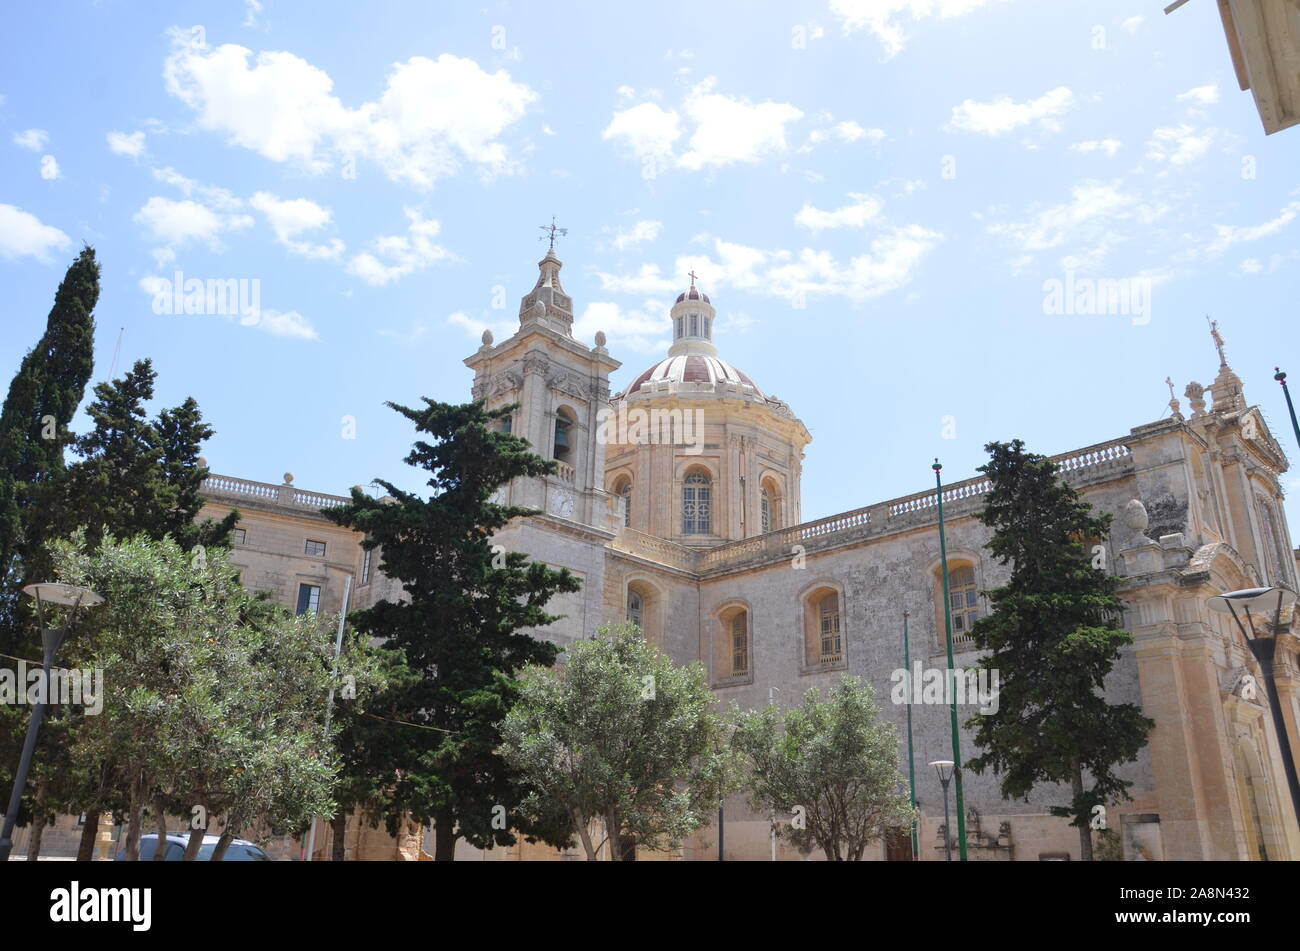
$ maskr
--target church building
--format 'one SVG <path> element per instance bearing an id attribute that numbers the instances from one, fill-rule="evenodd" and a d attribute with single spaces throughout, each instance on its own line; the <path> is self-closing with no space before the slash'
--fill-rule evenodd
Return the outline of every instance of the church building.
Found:
<path id="1" fill-rule="evenodd" d="M 901 633 L 908 617 L 913 662 L 944 669 L 944 577 L 947 573 L 957 666 L 973 664 L 970 626 L 989 609 L 983 592 L 1003 584 L 1010 573 L 984 549 L 990 532 L 976 520 L 988 483 L 976 477 L 943 488 L 948 560 L 941 562 L 934 488 L 803 522 L 800 486 L 809 430 L 790 407 L 725 358 L 725 341 L 715 339 L 716 308 L 693 277 L 665 316 L 673 341 L 666 355 L 612 395 L 610 380 L 621 367 L 598 333 L 591 345 L 573 337 L 574 303 L 561 284 L 561 262 L 551 250 L 540 262 L 536 285 L 522 298 L 517 332 L 498 344 L 489 332 L 465 364 L 473 371 L 472 396 L 492 407 L 519 404 L 507 426 L 558 466 L 554 475 L 520 479 L 501 491 L 500 501 L 540 511 L 500 532 L 499 544 L 578 575 L 582 590 L 555 598 L 548 609 L 565 617 L 539 634 L 564 647 L 607 623 L 630 619 L 678 664 L 701 661 L 721 707 L 795 706 L 808 688 L 829 688 L 847 673 L 873 685 L 882 716 L 898 724 L 900 766 L 906 776 L 905 707 L 891 702 L 892 672 L 903 666 Z M 1259 669 L 1232 619 L 1209 609 L 1211 595 L 1268 584 L 1297 589 L 1297 561 L 1283 513 L 1280 479 L 1288 460 L 1228 363 L 1216 329 L 1220 365 L 1209 387 L 1191 382 L 1163 420 L 1115 430 L 1115 438 L 1053 456 L 1064 477 L 1094 509 L 1115 515 L 1110 537 L 1098 540 L 1105 566 L 1121 580 L 1125 627 L 1134 635 L 1106 686 L 1111 701 L 1136 703 L 1157 723 L 1137 761 L 1123 768 L 1134 799 L 1109 808 L 1106 825 L 1120 834 L 1126 860 L 1300 860 L 1300 839 L 1266 691 L 1245 689 Z M 318 515 L 343 497 L 280 485 L 215 473 L 206 481 L 207 517 L 238 507 L 242 515 L 232 554 L 249 589 L 266 590 L 297 611 L 337 612 L 349 578 L 352 610 L 401 594 L 355 535 Z M 975 861 L 1078 860 L 1078 832 L 1047 809 L 1070 798 L 1065 788 L 1036 788 L 1029 802 L 1002 800 L 995 776 L 964 776 L 968 856 Z M 947 704 L 913 706 L 921 861 L 944 860 L 944 795 L 929 762 L 951 758 Z M 771 816 L 754 814 L 737 795 L 723 807 L 726 859 L 818 859 L 771 840 Z M 1276 678 L 1292 748 L 1300 752 L 1300 638 L 1285 632 L 1278 636 Z M 424 830 L 412 829 L 398 840 L 353 821 L 345 845 L 349 858 L 417 858 Z M 670 854 L 638 851 L 638 860 L 717 860 L 717 820 Z M 461 843 L 458 859 L 578 859 L 581 854 L 525 845 L 481 852 Z M 910 858 L 910 842 L 889 841 L 868 849 L 870 859 Z M 329 855 L 329 829 L 321 824 L 317 855 Z M 970 757 L 975 746 L 966 730 L 961 750 Z"/>

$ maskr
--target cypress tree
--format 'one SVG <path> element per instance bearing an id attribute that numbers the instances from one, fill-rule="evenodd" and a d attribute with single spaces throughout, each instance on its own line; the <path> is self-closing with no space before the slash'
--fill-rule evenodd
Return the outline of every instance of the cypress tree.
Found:
<path id="1" fill-rule="evenodd" d="M 492 536 L 514 518 L 537 514 L 533 509 L 492 503 L 493 493 L 513 479 L 555 472 L 557 464 L 534 455 L 525 439 L 498 431 L 499 420 L 513 412 L 514 406 L 487 411 L 481 401 L 460 406 L 426 400 L 419 410 L 388 402 L 433 441 L 418 440 L 404 461 L 431 473 L 429 499 L 379 480 L 389 497 L 380 501 L 354 489 L 349 504 L 323 511 L 335 523 L 366 533 L 366 548 L 380 547 L 382 572 L 401 583 L 406 598 L 400 602 L 383 601 L 350 616 L 357 629 L 401 649 L 420 678 L 402 692 L 399 719 L 426 729 L 393 726 L 403 731 L 398 778 L 388 791 L 386 819 L 391 834 L 405 817 L 420 823 L 435 822 L 436 860 L 452 860 L 458 837 L 479 847 L 513 844 L 513 829 L 558 845 L 570 841 L 567 829 L 533 826 L 519 808 L 527 792 L 501 756 L 500 724 L 520 694 L 519 672 L 526 665 L 552 666 L 559 648 L 520 631 L 543 627 L 558 619 L 544 608 L 554 593 L 578 591 L 581 582 L 568 571 L 529 561 L 523 553 L 494 550 Z"/>
<path id="2" fill-rule="evenodd" d="M 978 666 L 999 672 L 997 712 L 974 717 L 968 722 L 983 753 L 966 764 L 978 774 L 990 769 L 999 774 L 1003 798 L 1026 798 L 1039 783 L 1066 783 L 1072 788 L 1069 804 L 1050 806 L 1051 814 L 1068 818 L 1079 831 L 1082 860 L 1092 860 L 1091 828 L 1109 804 L 1128 797 L 1129 782 L 1115 775 L 1115 766 L 1135 760 L 1154 724 L 1135 704 L 1108 704 L 1103 683 L 1132 636 L 1118 625 L 1124 605 L 1117 595 L 1118 579 L 1093 564 L 1083 544 L 1105 538 L 1112 517 L 1107 513 L 1096 514 L 1058 474 L 1056 465 L 1044 456 L 1025 452 L 1022 440 L 986 445 L 991 458 L 980 470 L 992 483 L 980 520 L 995 531 L 988 547 L 993 556 L 1012 569 L 1009 583 L 988 593 L 994 610 L 974 624 L 971 634 L 977 649 L 987 652 Z"/>
<path id="3" fill-rule="evenodd" d="M 68 427 L 81 401 L 93 370 L 94 309 L 98 300 L 100 271 L 93 248 L 86 246 L 63 276 L 41 340 L 27 353 L 11 383 L 0 414 L 0 620 L 0 643 L 13 647 L 22 636 L 21 585 L 37 579 L 25 567 L 46 541 L 26 515 L 40 508 L 43 496 L 64 474 L 64 449 L 70 440 Z"/>

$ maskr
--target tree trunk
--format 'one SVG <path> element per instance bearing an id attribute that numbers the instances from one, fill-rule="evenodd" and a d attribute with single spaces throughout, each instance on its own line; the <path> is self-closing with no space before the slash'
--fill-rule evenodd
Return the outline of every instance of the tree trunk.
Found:
<path id="1" fill-rule="evenodd" d="M 38 783 L 34 800 L 28 844 L 27 861 L 37 861 L 39 857 L 44 830 L 46 823 L 46 812 L 47 782 L 43 780 Z"/>
<path id="2" fill-rule="evenodd" d="M 198 829 L 190 828 L 189 833 L 189 838 L 182 858 L 182 862 L 195 861 L 204 842 L 208 826 L 208 820 L 206 808 L 199 813 L 202 824 Z"/>
<path id="3" fill-rule="evenodd" d="M 86 820 L 82 830 L 77 856 L 77 861 L 82 862 L 93 861 L 96 842 L 98 835 L 101 813 L 97 811 L 87 811 Z"/>
<path id="4" fill-rule="evenodd" d="M 345 862 L 346 850 L 345 836 L 347 827 L 347 813 L 341 809 L 331 822 L 332 838 L 331 847 L 331 862 Z"/>
<path id="5" fill-rule="evenodd" d="M 575 809 L 570 812 L 588 861 L 597 861 L 595 848 L 591 840 L 590 830 L 587 818 L 579 811 Z"/>
<path id="6" fill-rule="evenodd" d="M 140 841 L 142 830 L 144 808 L 143 799 L 143 771 L 136 770 L 130 793 L 128 833 L 126 843 L 127 861 L 139 861 Z"/>
<path id="7" fill-rule="evenodd" d="M 1081 861 L 1093 862 L 1093 853 L 1091 837 L 1091 830 L 1088 824 L 1090 817 L 1086 816 L 1079 816 L 1083 823 L 1079 826 Z M 1078 802 L 1083 793 L 1083 782 L 1082 771 L 1079 759 L 1075 758 L 1072 762 L 1073 770 L 1072 785 L 1075 801 Z"/>
<path id="8" fill-rule="evenodd" d="M 454 818 L 451 809 L 444 809 L 435 814 L 435 861 L 454 861 L 455 844 L 458 837 L 454 831 Z"/>
<path id="9" fill-rule="evenodd" d="M 620 825 L 616 809 L 609 809 L 606 818 L 606 840 L 609 844 L 610 854 L 610 861 L 623 862 L 623 844 L 620 837 Z"/>
<path id="10" fill-rule="evenodd" d="M 158 840 L 153 858 L 155 862 L 165 861 L 168 849 L 166 813 L 160 797 L 154 800 L 154 807 L 156 815 Z"/>
<path id="11" fill-rule="evenodd" d="M 235 837 L 233 822 L 228 820 L 226 825 L 211 856 L 210 861 L 217 862 L 223 860 L 231 842 Z"/>

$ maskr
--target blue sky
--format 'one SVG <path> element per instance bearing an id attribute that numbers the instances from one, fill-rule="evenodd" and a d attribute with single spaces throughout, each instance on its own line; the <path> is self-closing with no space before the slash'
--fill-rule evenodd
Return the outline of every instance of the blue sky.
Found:
<path id="1" fill-rule="evenodd" d="M 158 369 L 160 405 L 194 396 L 217 433 L 206 452 L 215 472 L 274 482 L 291 469 L 299 486 L 335 493 L 378 476 L 416 485 L 401 463 L 412 433 L 382 401 L 467 400 L 471 375 L 462 364 L 486 326 L 504 340 L 536 275 L 539 227 L 554 215 L 571 233 L 558 246 L 581 340 L 606 330 L 620 390 L 668 348 L 668 308 L 692 266 L 718 309 L 719 354 L 791 405 L 814 435 L 804 464 L 805 520 L 925 489 L 936 454 L 952 481 L 973 475 L 988 440 L 1022 437 L 1034 451 L 1054 453 L 1113 438 L 1168 413 L 1166 378 L 1209 385 L 1218 367 L 1204 315 L 1219 320 L 1230 360 L 1289 453 L 1297 452 L 1271 368 L 1279 362 L 1300 380 L 1294 325 L 1300 206 L 1300 128 L 1265 137 L 1250 94 L 1237 89 L 1215 4 L 1196 1 L 1165 17 L 1160 3 L 1003 0 L 825 0 L 776 4 L 452 3 L 52 3 L 8 10 L 0 44 L 0 280 L 5 302 L 0 367 L 13 367 L 38 337 L 59 278 L 83 240 L 95 246 L 105 270 L 98 317 L 96 380 L 106 378 L 123 328 L 117 372 L 148 355 Z M 153 291 L 179 269 L 188 278 L 258 281 L 259 317 L 155 314 Z M 1044 283 L 1069 277 L 1151 289 L 1143 315 L 1049 313 Z"/>

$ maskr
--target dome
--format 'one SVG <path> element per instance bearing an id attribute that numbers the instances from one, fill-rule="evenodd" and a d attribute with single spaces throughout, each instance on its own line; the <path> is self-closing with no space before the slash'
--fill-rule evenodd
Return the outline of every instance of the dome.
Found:
<path id="1" fill-rule="evenodd" d="M 744 373 L 724 361 L 712 356 L 697 354 L 686 354 L 668 357 L 640 374 L 629 387 L 624 395 L 629 396 L 639 391 L 644 385 L 666 381 L 672 383 L 703 383 L 712 386 L 722 383 L 751 386 L 759 398 L 766 399 L 753 380 Z"/>
<path id="2" fill-rule="evenodd" d="M 711 303 L 709 297 L 705 294 L 703 294 L 692 284 L 689 290 L 680 294 L 674 303 L 681 303 L 688 300 L 699 300 L 705 303 Z"/>

